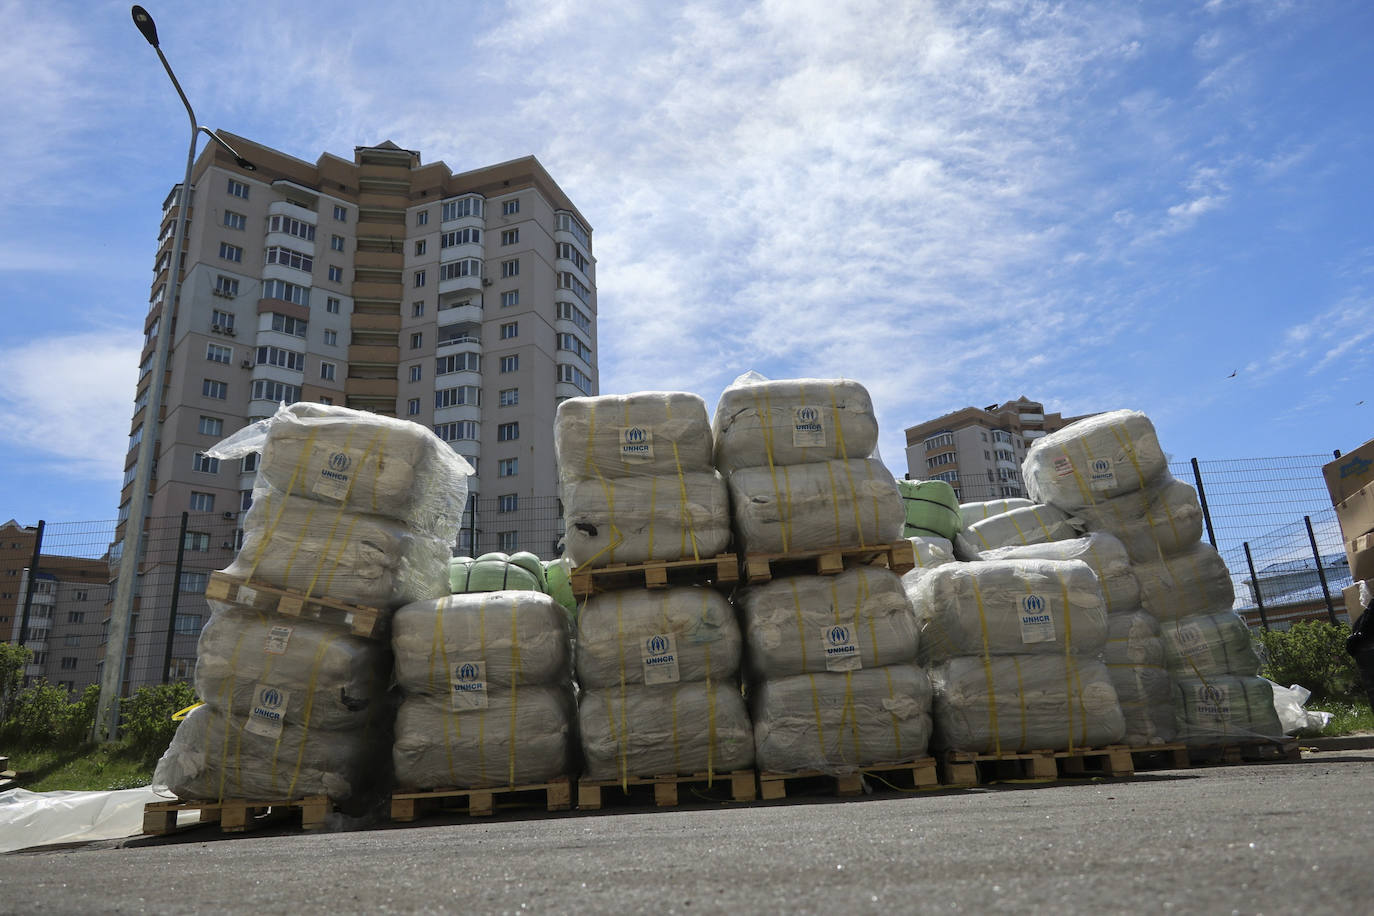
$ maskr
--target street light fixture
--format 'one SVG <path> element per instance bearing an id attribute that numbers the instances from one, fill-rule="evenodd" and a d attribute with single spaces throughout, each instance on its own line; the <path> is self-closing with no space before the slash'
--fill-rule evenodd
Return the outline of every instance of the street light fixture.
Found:
<path id="1" fill-rule="evenodd" d="M 186 217 L 190 203 L 192 173 L 199 135 L 203 133 L 232 156 L 240 169 L 254 172 L 256 168 L 215 132 L 197 123 L 194 111 L 160 47 L 155 22 L 143 6 L 133 5 L 131 12 L 135 26 L 156 52 L 188 114 L 191 133 L 174 234 L 168 294 L 165 301 L 150 373 L 152 377 L 144 415 L 144 425 L 152 424 L 140 441 L 128 515 L 126 519 L 117 584 L 113 604 L 95 728 L 97 736 L 111 741 L 116 737 L 118 718 L 118 699 L 124 679 L 128 638 L 145 524 L 149 506 L 148 491 L 151 479 L 163 400 L 163 386 L 180 286 L 181 260 L 184 249 Z"/>

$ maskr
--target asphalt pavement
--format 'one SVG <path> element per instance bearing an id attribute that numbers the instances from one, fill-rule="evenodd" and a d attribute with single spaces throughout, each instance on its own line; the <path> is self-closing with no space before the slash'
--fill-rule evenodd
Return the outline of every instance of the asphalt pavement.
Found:
<path id="1" fill-rule="evenodd" d="M 1374 909 L 1374 749 L 1310 753 L 1301 763 L 1230 766 L 1142 773 L 1130 778 L 901 794 L 889 792 L 846 801 L 820 797 L 747 805 L 705 803 L 664 810 L 641 808 L 600 813 L 506 814 L 478 821 L 445 814 L 402 827 L 323 833 L 222 834 L 210 826 L 163 838 L 144 838 L 0 855 L 0 913 L 390 913 L 394 912 L 557 913 L 984 913 L 988 912 L 1353 914 Z"/>

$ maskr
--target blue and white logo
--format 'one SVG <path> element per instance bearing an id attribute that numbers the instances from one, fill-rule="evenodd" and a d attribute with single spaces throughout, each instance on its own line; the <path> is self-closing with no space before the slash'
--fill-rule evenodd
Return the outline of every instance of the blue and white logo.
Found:
<path id="1" fill-rule="evenodd" d="M 1106 474 L 1111 472 L 1111 462 L 1107 459 L 1099 458 L 1092 461 L 1091 467 L 1093 474 Z"/>
<path id="2" fill-rule="evenodd" d="M 648 651 L 654 655 L 661 655 L 669 652 L 669 643 L 667 638 L 662 635 L 655 635 L 648 640 L 647 647 Z"/>
<path id="3" fill-rule="evenodd" d="M 280 691 L 275 688 L 267 688 L 260 693 L 259 704 L 266 709 L 278 709 L 282 704 L 282 697 Z"/>
<path id="4" fill-rule="evenodd" d="M 351 459 L 347 453 L 341 452 L 334 452 L 329 459 L 329 464 L 330 468 L 337 472 L 345 472 L 351 465 Z"/>
<path id="5" fill-rule="evenodd" d="M 1022 606 L 1024 611 L 1028 613 L 1037 614 L 1043 612 L 1045 605 L 1044 599 L 1037 595 L 1029 595 L 1022 599 Z"/>
<path id="6" fill-rule="evenodd" d="M 814 407 L 802 407 L 797 412 L 797 418 L 799 422 L 806 423 L 815 423 L 819 418 L 819 413 Z"/>
<path id="7" fill-rule="evenodd" d="M 1213 705 L 1220 706 L 1225 702 L 1226 697 L 1225 692 L 1216 686 L 1212 685 L 1208 685 L 1200 688 L 1200 696 L 1202 701 Z"/>
<path id="8" fill-rule="evenodd" d="M 467 663 L 460 666 L 457 673 L 460 680 L 467 681 L 477 680 L 479 677 L 479 672 L 477 666 L 471 663 Z"/>
<path id="9" fill-rule="evenodd" d="M 635 427 L 626 430 L 625 437 L 627 442 L 636 443 L 643 442 L 646 438 L 647 434 L 643 428 Z"/>
<path id="10" fill-rule="evenodd" d="M 830 628 L 827 632 L 827 638 L 830 644 L 836 646 L 845 645 L 850 642 L 850 632 L 848 628 L 844 626 L 837 625 Z"/>

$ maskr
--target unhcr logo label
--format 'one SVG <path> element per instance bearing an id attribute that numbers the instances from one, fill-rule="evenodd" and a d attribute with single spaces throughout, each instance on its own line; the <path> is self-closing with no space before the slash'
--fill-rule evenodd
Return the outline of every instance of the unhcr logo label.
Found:
<path id="1" fill-rule="evenodd" d="M 653 634 L 645 638 L 641 646 L 641 656 L 644 681 L 646 685 L 679 682 L 680 675 L 674 634 Z"/>
<path id="2" fill-rule="evenodd" d="M 1020 622 L 1022 639 L 1025 644 L 1056 641 L 1054 621 L 1049 599 L 1044 596 L 1033 593 L 1020 597 Z"/>
<path id="3" fill-rule="evenodd" d="M 453 711 L 462 711 L 488 708 L 487 684 L 485 678 L 485 662 L 459 662 L 454 665 L 451 675 L 451 707 Z"/>
<path id="4" fill-rule="evenodd" d="M 263 737 L 274 738 L 280 736 L 284 725 L 285 708 L 289 700 L 289 692 L 267 684 L 258 684 L 255 688 L 253 700 L 248 719 L 244 726 L 245 730 Z"/>
<path id="5" fill-rule="evenodd" d="M 827 670 L 838 671 L 850 671 L 860 669 L 862 665 L 861 652 L 856 640 L 854 631 L 849 626 L 837 624 L 827 626 L 822 629 L 822 644 Z"/>
<path id="6" fill-rule="evenodd" d="M 1090 486 L 1095 489 L 1107 489 L 1116 486 L 1116 477 L 1112 463 L 1109 459 L 1097 458 L 1090 461 Z"/>
<path id="7" fill-rule="evenodd" d="M 798 447 L 824 447 L 826 443 L 825 427 L 822 421 L 823 413 L 819 407 L 812 405 L 806 405 L 793 408 L 792 422 L 793 426 L 793 446 Z"/>
<path id="8" fill-rule="evenodd" d="M 630 463 L 638 463 L 653 459 L 653 434 L 651 428 L 636 426 L 620 428 L 620 455 L 623 462 Z"/>

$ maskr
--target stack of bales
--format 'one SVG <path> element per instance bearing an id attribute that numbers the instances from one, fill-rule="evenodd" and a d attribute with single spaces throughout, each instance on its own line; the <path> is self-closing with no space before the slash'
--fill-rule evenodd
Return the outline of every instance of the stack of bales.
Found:
<path id="1" fill-rule="evenodd" d="M 983 552 L 1011 546 L 1024 546 L 1049 543 L 1076 538 L 1079 533 L 1075 520 L 1056 507 L 1032 503 L 1020 505 L 1020 500 L 999 501 L 1019 504 L 1006 506 L 999 512 L 995 504 L 983 504 L 987 513 L 983 518 L 969 522 L 954 540 L 956 556 L 960 559 L 970 561 L 978 559 Z"/>
<path id="2" fill-rule="evenodd" d="M 1118 742 L 1126 729 L 1109 674 L 1099 658 L 1108 632 L 1102 591 L 1093 570 L 1081 560 L 1011 559 L 939 565 L 915 581 L 909 593 L 920 624 L 920 660 L 931 667 L 937 746 L 954 751 L 998 754 L 1040 749 L 1070 750 Z"/>
<path id="3" fill-rule="evenodd" d="M 834 576 L 796 575 L 743 589 L 737 602 L 746 632 L 748 686 L 759 768 L 768 772 L 841 771 L 878 764 L 907 762 L 926 755 L 930 734 L 928 676 L 914 664 L 916 646 L 914 619 L 897 575 L 887 569 L 859 567 Z M 713 422 L 717 465 L 728 474 L 736 532 L 743 553 L 775 554 L 889 544 L 900 536 L 904 518 L 901 495 L 891 475 L 873 453 L 879 432 L 870 397 L 861 384 L 844 379 L 767 381 L 753 374 L 740 378 L 722 394 Z"/>
<path id="4" fill-rule="evenodd" d="M 1137 681 L 1142 697 L 1148 693 L 1151 708 L 1157 710 L 1160 678 L 1154 672 L 1161 654 L 1170 673 L 1177 736 L 1195 745 L 1235 739 L 1282 736 L 1268 683 L 1257 676 L 1259 662 L 1248 644 L 1248 629 L 1232 609 L 1234 594 L 1230 574 L 1214 548 L 1201 542 L 1202 514 L 1194 489 L 1172 477 L 1152 424 L 1143 413 L 1121 410 L 1085 419 L 1036 441 L 1026 458 L 1022 471 L 1032 496 L 1073 514 L 1090 531 L 1107 531 L 1123 542 L 1140 588 L 1140 605 L 1158 627 L 1137 615 L 1116 625 L 1118 661 L 1140 659 Z M 1164 724 L 1156 721 L 1156 735 L 1166 737 Z M 1155 645 L 1156 630 L 1162 642 Z"/>
<path id="5" fill-rule="evenodd" d="M 898 480 L 897 484 L 903 500 L 904 514 L 903 537 L 933 537 L 951 541 L 964 526 L 961 511 L 957 496 L 949 483 L 938 480 Z"/>
<path id="6" fill-rule="evenodd" d="M 336 602 L 388 610 L 410 601 L 443 595 L 447 590 L 447 561 L 466 497 L 467 463 L 430 432 L 415 424 L 340 408 L 301 403 L 293 405 L 222 443 L 214 454 L 227 460 L 262 451 L 252 508 L 244 519 L 244 544 L 226 574 L 245 583 L 229 590 L 229 601 L 210 601 L 212 616 L 200 638 L 195 685 L 204 702 L 182 724 L 155 777 L 183 798 L 289 798 L 326 794 L 343 803 L 385 789 L 393 707 L 388 698 L 392 656 L 385 643 L 351 636 L 344 628 L 252 609 L 255 584 L 274 586 Z"/>
<path id="7" fill-rule="evenodd" d="M 578 613 L 575 665 L 580 694 L 578 715 L 586 778 L 598 780 L 724 772 L 753 765 L 753 736 L 739 687 L 741 637 L 728 601 L 711 588 L 678 587 L 657 591 L 634 587 L 588 597 Z M 639 394 L 568 399 L 559 406 L 555 428 L 561 494 L 567 527 L 566 557 L 579 566 L 710 558 L 725 550 L 730 538 L 727 486 L 712 463 L 711 433 L 704 402 L 694 394 L 646 391 Z"/>

